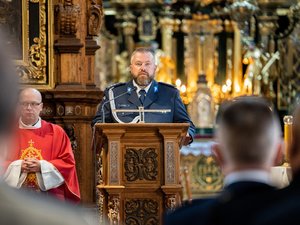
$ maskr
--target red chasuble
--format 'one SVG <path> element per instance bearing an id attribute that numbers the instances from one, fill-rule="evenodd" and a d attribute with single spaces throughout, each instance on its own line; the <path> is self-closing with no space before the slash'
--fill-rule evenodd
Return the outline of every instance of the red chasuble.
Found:
<path id="1" fill-rule="evenodd" d="M 49 190 L 48 192 L 60 199 L 64 199 L 76 202 L 80 202 L 80 194 L 78 180 L 76 172 L 74 155 L 72 151 L 71 144 L 68 137 L 64 131 L 60 126 L 46 122 L 47 121 L 41 120 L 41 128 L 35 129 L 18 129 L 16 137 L 18 141 L 16 144 L 18 149 L 11 157 L 9 161 L 12 161 L 28 157 L 45 160 L 53 164 L 63 177 L 65 181 L 61 186 Z M 35 177 L 29 174 L 28 175 L 24 183 L 30 186 L 34 185 Z"/>

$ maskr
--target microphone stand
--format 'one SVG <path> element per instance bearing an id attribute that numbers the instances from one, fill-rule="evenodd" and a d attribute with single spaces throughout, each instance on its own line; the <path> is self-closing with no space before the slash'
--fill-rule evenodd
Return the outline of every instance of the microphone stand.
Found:
<path id="1" fill-rule="evenodd" d="M 126 92 L 122 93 L 111 99 L 109 99 L 103 103 L 101 107 L 102 117 L 102 123 L 105 123 L 105 115 L 104 106 L 108 103 L 114 100 L 119 98 L 120 97 L 125 95 L 126 94 L 132 93 L 131 92 L 136 90 L 137 88 L 135 86 L 132 88 L 128 87 Z"/>

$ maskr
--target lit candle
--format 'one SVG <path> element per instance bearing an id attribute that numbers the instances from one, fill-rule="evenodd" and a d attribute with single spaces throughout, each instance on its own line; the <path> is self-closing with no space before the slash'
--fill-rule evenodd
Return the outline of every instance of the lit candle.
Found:
<path id="1" fill-rule="evenodd" d="M 285 151 L 285 162 L 289 162 L 290 153 L 290 149 L 292 140 L 292 131 L 293 117 L 289 115 L 288 116 L 284 116 L 283 120 L 284 122 L 284 133 Z"/>

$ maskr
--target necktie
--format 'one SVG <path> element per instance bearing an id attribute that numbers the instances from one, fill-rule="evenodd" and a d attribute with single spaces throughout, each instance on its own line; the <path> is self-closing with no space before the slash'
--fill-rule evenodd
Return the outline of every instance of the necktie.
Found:
<path id="1" fill-rule="evenodd" d="M 139 98 L 141 103 L 143 104 L 146 96 L 146 91 L 143 89 L 142 88 L 139 92 L 140 96 Z"/>

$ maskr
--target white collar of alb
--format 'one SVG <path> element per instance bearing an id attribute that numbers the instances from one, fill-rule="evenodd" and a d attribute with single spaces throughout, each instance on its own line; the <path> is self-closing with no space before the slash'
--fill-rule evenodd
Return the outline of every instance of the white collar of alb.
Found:
<path id="1" fill-rule="evenodd" d="M 233 183 L 245 181 L 250 181 L 263 183 L 271 185 L 272 183 L 271 181 L 269 172 L 268 172 L 264 170 L 243 170 L 245 171 L 241 171 L 233 172 L 227 175 L 224 179 L 224 186 L 227 186 Z"/>
<path id="2" fill-rule="evenodd" d="M 37 122 L 33 125 L 27 125 L 22 122 L 21 117 L 19 120 L 19 128 L 22 129 L 36 129 L 41 128 L 41 118 L 39 117 Z"/>

